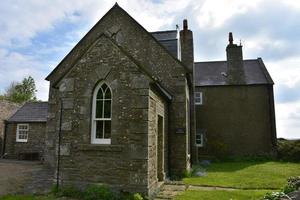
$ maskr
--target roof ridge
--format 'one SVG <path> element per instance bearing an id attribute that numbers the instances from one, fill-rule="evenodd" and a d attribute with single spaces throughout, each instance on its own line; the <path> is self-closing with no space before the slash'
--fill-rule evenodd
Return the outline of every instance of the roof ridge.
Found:
<path id="1" fill-rule="evenodd" d="M 149 33 L 154 34 L 155 33 L 159 33 L 172 32 L 177 32 L 177 30 L 175 28 L 174 30 L 170 30 L 160 31 L 149 32 Z"/>
<path id="2" fill-rule="evenodd" d="M 210 63 L 223 62 L 227 62 L 227 60 L 213 60 L 211 61 L 198 61 L 194 62 L 195 64 L 200 63 Z M 243 61 L 259 61 L 259 59 L 257 58 L 255 59 L 243 59 Z"/>

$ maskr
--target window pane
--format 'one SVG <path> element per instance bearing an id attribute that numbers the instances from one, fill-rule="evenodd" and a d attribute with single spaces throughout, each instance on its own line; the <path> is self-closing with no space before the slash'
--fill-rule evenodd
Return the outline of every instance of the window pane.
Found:
<path id="1" fill-rule="evenodd" d="M 101 87 L 98 91 L 97 95 L 97 99 L 103 99 L 103 93 L 101 89 Z"/>
<path id="2" fill-rule="evenodd" d="M 104 121 L 105 125 L 105 133 L 104 138 L 110 138 L 111 136 L 111 121 L 110 120 L 108 121 Z"/>
<path id="3" fill-rule="evenodd" d="M 111 92 L 109 88 L 108 87 L 105 93 L 105 97 L 103 98 L 107 99 L 111 99 Z"/>
<path id="4" fill-rule="evenodd" d="M 103 114 L 103 100 L 97 100 L 96 103 L 96 118 L 102 118 L 103 117 L 102 112 Z"/>
<path id="5" fill-rule="evenodd" d="M 103 121 L 96 121 L 96 138 L 100 139 L 103 138 Z"/>
<path id="6" fill-rule="evenodd" d="M 107 88 L 108 88 L 106 84 L 104 83 L 101 87 L 103 91 L 104 93 Z"/>
<path id="7" fill-rule="evenodd" d="M 104 118 L 111 118 L 111 100 L 105 100 L 104 109 Z"/>

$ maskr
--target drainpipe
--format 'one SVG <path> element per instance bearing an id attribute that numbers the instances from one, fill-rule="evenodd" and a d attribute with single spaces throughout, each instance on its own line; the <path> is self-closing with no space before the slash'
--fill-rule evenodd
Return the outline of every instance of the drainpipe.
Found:
<path id="1" fill-rule="evenodd" d="M 167 147 L 168 145 L 168 153 L 167 151 L 168 157 L 168 161 L 167 159 L 168 167 L 168 175 L 170 178 L 171 172 L 171 164 L 170 160 L 171 152 L 170 153 L 171 149 L 171 140 L 170 142 L 171 137 L 170 134 L 172 133 L 170 127 L 171 127 L 170 124 L 171 121 L 170 118 L 171 103 L 168 103 L 167 108 L 168 112 L 167 110 L 168 114 L 168 131 L 167 135 L 168 141 Z"/>
<path id="2" fill-rule="evenodd" d="M 6 139 L 7 135 L 6 137 L 7 131 L 7 120 L 4 120 L 4 132 L 3 143 L 1 155 L 1 158 L 3 158 L 5 153 L 6 141 Z"/>
<path id="3" fill-rule="evenodd" d="M 58 142 L 57 159 L 57 171 L 56 184 L 56 188 L 59 189 L 59 182 L 60 180 L 59 181 L 60 171 L 60 162 L 61 164 L 60 157 L 60 153 L 61 141 L 61 137 L 62 121 L 62 117 L 63 105 L 62 98 L 60 98 L 60 120 L 59 127 L 58 138 Z"/>

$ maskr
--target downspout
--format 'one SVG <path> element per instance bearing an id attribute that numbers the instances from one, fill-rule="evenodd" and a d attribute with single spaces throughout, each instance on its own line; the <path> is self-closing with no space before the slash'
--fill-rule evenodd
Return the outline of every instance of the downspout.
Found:
<path id="1" fill-rule="evenodd" d="M 60 159 L 61 141 L 61 137 L 62 121 L 62 117 L 63 105 L 62 98 L 60 98 L 60 118 L 59 127 L 58 138 L 58 142 L 57 159 L 57 171 L 56 184 L 56 188 L 59 189 L 59 185 L 60 179 L 59 180 L 60 174 L 60 165 L 61 161 Z"/>
<path id="2" fill-rule="evenodd" d="M 59 98 L 60 102 L 60 114 L 59 123 L 58 140 L 57 155 L 57 159 L 56 176 L 56 188 L 58 191 L 60 184 L 60 171 L 61 159 L 60 154 L 61 150 L 60 146 L 61 148 L 61 138 L 62 122 L 62 116 L 63 106 L 62 97 Z M 58 91 L 59 91 L 59 88 L 54 86 L 52 86 L 52 88 Z"/>
<path id="3" fill-rule="evenodd" d="M 6 137 L 7 133 L 7 120 L 4 120 L 4 132 L 3 143 L 1 155 L 1 158 L 3 158 L 5 154 L 6 142 L 7 135 Z"/>

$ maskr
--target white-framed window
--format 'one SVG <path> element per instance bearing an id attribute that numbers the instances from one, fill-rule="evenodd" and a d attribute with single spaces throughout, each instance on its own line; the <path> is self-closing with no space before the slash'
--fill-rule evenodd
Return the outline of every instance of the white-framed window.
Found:
<path id="1" fill-rule="evenodd" d="M 201 129 L 200 129 L 196 131 L 196 138 L 195 143 L 196 141 L 196 146 L 201 147 L 205 146 L 204 145 L 204 140 L 205 130 Z"/>
<path id="2" fill-rule="evenodd" d="M 92 116 L 92 122 L 91 139 L 91 143 L 94 144 L 111 144 L 111 122 L 112 98 L 112 94 L 110 89 L 106 83 L 101 83 L 99 84 L 98 84 L 94 91 L 93 95 Z"/>
<path id="3" fill-rule="evenodd" d="M 29 124 L 17 124 L 16 138 L 16 142 L 27 142 L 28 140 Z"/>
<path id="4" fill-rule="evenodd" d="M 203 96 L 202 92 L 195 92 L 195 105 L 202 105 L 203 103 Z"/>

